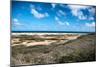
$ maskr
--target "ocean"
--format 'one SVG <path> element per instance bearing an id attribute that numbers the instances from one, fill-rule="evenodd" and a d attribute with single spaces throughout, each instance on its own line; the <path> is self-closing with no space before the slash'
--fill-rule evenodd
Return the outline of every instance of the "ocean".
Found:
<path id="1" fill-rule="evenodd" d="M 96 33 L 94 32 L 75 32 L 69 31 L 71 32 L 65 31 L 12 31 L 12 35 L 57 35 L 70 34 L 74 34 L 85 35 L 91 33 Z"/>

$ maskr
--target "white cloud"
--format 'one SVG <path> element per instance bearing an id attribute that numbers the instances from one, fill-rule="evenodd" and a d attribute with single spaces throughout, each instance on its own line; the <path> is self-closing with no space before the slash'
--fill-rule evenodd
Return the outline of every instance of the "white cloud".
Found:
<path id="1" fill-rule="evenodd" d="M 77 16 L 80 20 L 84 20 L 87 19 L 87 16 L 84 15 L 83 12 L 79 11 L 78 14 L 78 16 Z"/>
<path id="2" fill-rule="evenodd" d="M 91 6 L 88 10 L 90 14 L 90 17 L 87 19 L 91 20 L 95 20 L 95 18 L 93 17 L 95 14 L 96 9 L 92 7 Z"/>
<path id="3" fill-rule="evenodd" d="M 21 23 L 17 22 L 13 24 L 19 26 L 22 25 Z"/>
<path id="4" fill-rule="evenodd" d="M 69 22 L 63 22 L 57 17 L 55 17 L 55 19 L 59 25 L 64 25 L 69 26 L 70 25 Z"/>
<path id="5" fill-rule="evenodd" d="M 45 16 L 48 17 L 50 15 L 47 13 L 45 13 Z"/>
<path id="6" fill-rule="evenodd" d="M 55 19 L 59 25 L 64 25 L 64 23 L 60 21 L 61 20 L 57 17 L 55 17 Z"/>
<path id="7" fill-rule="evenodd" d="M 91 20 L 94 20 L 94 17 L 92 16 L 87 19 Z"/>
<path id="8" fill-rule="evenodd" d="M 93 23 L 86 23 L 86 26 L 91 27 L 95 27 L 95 22 L 91 22 Z"/>
<path id="9" fill-rule="evenodd" d="M 60 10 L 59 9 L 58 14 L 65 15 L 67 14 L 63 11 L 61 10 Z"/>
<path id="10" fill-rule="evenodd" d="M 87 19 L 87 15 L 86 17 L 81 10 L 82 9 L 86 9 L 91 7 L 87 6 L 83 6 L 79 5 L 81 6 L 77 5 L 69 5 L 67 6 L 71 9 L 71 13 L 75 16 L 79 18 L 77 19 L 83 20 Z"/>
<path id="11" fill-rule="evenodd" d="M 55 17 L 55 20 L 58 21 L 60 19 L 57 17 Z"/>
<path id="12" fill-rule="evenodd" d="M 69 22 L 65 22 L 65 23 L 68 27 L 70 25 Z"/>
<path id="13" fill-rule="evenodd" d="M 58 21 L 56 22 L 60 25 L 64 25 L 66 24 L 60 21 Z"/>
<path id="14" fill-rule="evenodd" d="M 33 8 L 31 10 L 32 15 L 37 18 L 39 19 L 49 16 L 48 13 L 40 13 L 36 10 Z"/>
<path id="15" fill-rule="evenodd" d="M 71 9 L 77 9 L 77 10 L 89 8 L 89 6 L 85 6 L 79 5 L 66 5 Z"/>
<path id="16" fill-rule="evenodd" d="M 22 25 L 17 18 L 14 18 L 13 21 L 14 26 L 18 26 Z"/>
<path id="17" fill-rule="evenodd" d="M 96 10 L 95 8 L 91 7 L 88 9 L 89 12 L 94 15 Z"/>
<path id="18" fill-rule="evenodd" d="M 13 19 L 14 22 L 18 22 L 18 19 L 16 18 Z"/>
<path id="19" fill-rule="evenodd" d="M 53 3 L 51 4 L 54 9 L 56 5 L 56 4 Z"/>
<path id="20" fill-rule="evenodd" d="M 89 6 L 85 6 L 79 5 L 81 6 L 77 5 L 69 5 L 67 6 L 71 9 L 71 13 L 75 16 L 79 18 L 77 19 L 83 20 L 87 20 L 85 19 L 90 20 L 94 20 L 94 17 L 93 16 L 95 15 L 95 11 L 96 11 L 94 7 Z M 90 15 L 88 16 L 84 15 L 83 11 L 80 10 L 84 10 L 87 9 L 88 10 Z"/>
<path id="21" fill-rule="evenodd" d="M 60 4 L 60 6 L 66 8 L 67 6 L 68 5 L 62 4 Z"/>

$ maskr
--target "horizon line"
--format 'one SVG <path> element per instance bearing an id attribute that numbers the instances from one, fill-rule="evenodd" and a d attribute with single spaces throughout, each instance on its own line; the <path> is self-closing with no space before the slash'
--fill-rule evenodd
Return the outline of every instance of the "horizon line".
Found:
<path id="1" fill-rule="evenodd" d="M 91 30 L 91 32 L 87 32 L 83 31 L 82 32 L 76 31 L 10 31 L 13 33 L 23 33 L 27 32 L 32 33 L 96 33 L 96 31 L 92 32 Z"/>

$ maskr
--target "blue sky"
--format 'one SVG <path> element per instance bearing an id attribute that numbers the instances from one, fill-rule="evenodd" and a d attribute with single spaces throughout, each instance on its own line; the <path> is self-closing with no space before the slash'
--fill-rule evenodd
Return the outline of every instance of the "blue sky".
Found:
<path id="1" fill-rule="evenodd" d="M 12 15 L 11 13 L 12 17 L 12 31 L 70 31 L 74 32 L 72 31 L 81 32 L 95 32 L 95 25 L 96 21 L 95 10 L 95 6 L 78 5 L 62 4 L 55 3 L 57 4 L 53 3 L 48 3 L 34 2 L 30 2 L 16 1 L 12 1 Z"/>

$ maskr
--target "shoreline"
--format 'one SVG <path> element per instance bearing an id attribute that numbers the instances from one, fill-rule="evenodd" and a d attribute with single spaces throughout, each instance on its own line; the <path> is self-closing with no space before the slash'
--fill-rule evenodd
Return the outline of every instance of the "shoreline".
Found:
<path id="1" fill-rule="evenodd" d="M 77 35 L 86 35 L 90 33 L 28 33 L 22 32 L 24 33 L 11 33 L 11 35 L 62 35 L 69 34 L 74 35 L 72 34 Z"/>

